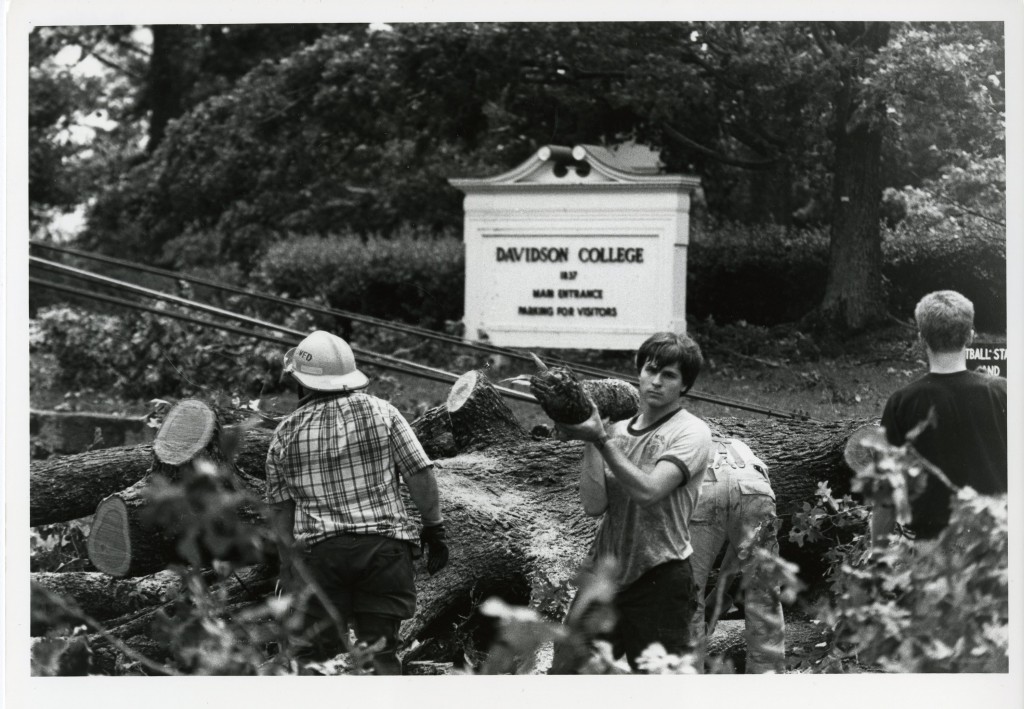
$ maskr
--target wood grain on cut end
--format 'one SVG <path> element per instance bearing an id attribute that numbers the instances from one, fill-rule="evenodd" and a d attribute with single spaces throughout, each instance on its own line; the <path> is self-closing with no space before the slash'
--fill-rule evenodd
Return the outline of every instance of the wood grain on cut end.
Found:
<path id="1" fill-rule="evenodd" d="M 96 510 L 93 522 L 87 540 L 87 550 L 89 558 L 97 569 L 113 576 L 122 577 L 127 574 L 131 561 L 131 542 L 129 533 L 128 510 L 123 500 L 116 496 L 111 496 L 100 502 Z"/>
<path id="2" fill-rule="evenodd" d="M 456 449 L 461 451 L 521 439 L 527 435 L 512 412 L 486 375 L 478 370 L 473 370 L 461 376 L 453 386 L 445 404 L 449 417 Z"/>
<path id="3" fill-rule="evenodd" d="M 460 376 L 453 385 L 446 400 L 446 407 L 449 412 L 460 410 L 470 398 L 479 381 L 481 374 L 478 370 L 472 370 Z"/>
<path id="4" fill-rule="evenodd" d="M 181 465 L 190 460 L 208 445 L 217 429 L 217 416 L 210 406 L 200 400 L 188 399 L 177 403 L 167 414 L 153 444 L 153 452 L 159 461 L 168 465 Z"/>

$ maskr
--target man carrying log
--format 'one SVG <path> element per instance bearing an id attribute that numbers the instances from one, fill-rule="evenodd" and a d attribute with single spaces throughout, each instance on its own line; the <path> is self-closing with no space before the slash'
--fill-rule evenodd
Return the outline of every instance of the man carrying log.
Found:
<path id="1" fill-rule="evenodd" d="M 617 591 L 613 603 L 617 621 L 609 639 L 615 658 L 624 654 L 635 671 L 638 658 L 648 646 L 659 642 L 668 653 L 681 656 L 692 651 L 690 624 L 696 605 L 696 589 L 690 558 L 692 551 L 689 528 L 704 474 L 711 460 L 711 431 L 706 423 L 684 409 L 680 398 L 695 382 L 703 362 L 699 346 L 686 334 L 663 332 L 651 336 L 640 346 L 635 359 L 639 375 L 639 412 L 634 418 L 613 423 L 606 429 L 595 406 L 588 420 L 578 425 L 557 424 L 559 438 L 586 441 L 580 480 L 580 493 L 584 511 L 591 516 L 603 516 L 587 562 L 592 569 L 603 559 L 614 559 Z M 564 655 L 554 660 L 552 672 L 571 672 L 574 659 Z"/>
<path id="2" fill-rule="evenodd" d="M 266 499 L 272 509 L 281 559 L 281 584 L 286 592 L 314 591 L 304 612 L 306 634 L 294 640 L 297 656 L 312 659 L 325 658 L 343 649 L 348 623 L 353 623 L 358 642 L 377 648 L 372 659 L 377 674 L 401 674 L 401 667 L 396 652 L 400 622 L 413 616 L 416 599 L 413 565 L 416 530 L 399 495 L 399 479 L 403 479 L 424 523 L 419 539 L 428 551 L 428 571 L 433 575 L 447 564 L 448 556 L 433 465 L 402 415 L 390 403 L 360 392 L 370 382 L 356 367 L 352 350 L 345 341 L 325 331 L 315 331 L 284 356 L 284 370 L 299 384 L 299 407 L 278 426 L 268 448 Z"/>
<path id="3" fill-rule="evenodd" d="M 948 524 L 951 512 L 950 502 L 955 489 L 966 485 L 983 494 L 1002 494 L 1007 492 L 1007 382 L 1005 378 L 967 371 L 966 350 L 974 338 L 974 307 L 972 302 L 958 292 L 946 290 L 929 293 L 920 300 L 915 309 L 919 338 L 924 345 L 930 372 L 891 395 L 884 408 L 881 422 L 889 443 L 898 446 L 911 440 L 914 450 L 940 472 L 927 475 L 923 492 L 910 500 L 910 522 L 905 531 L 916 539 L 934 539 Z M 872 511 L 871 536 L 875 547 L 887 547 L 889 535 L 896 531 L 897 514 L 895 504 L 875 504 Z"/>

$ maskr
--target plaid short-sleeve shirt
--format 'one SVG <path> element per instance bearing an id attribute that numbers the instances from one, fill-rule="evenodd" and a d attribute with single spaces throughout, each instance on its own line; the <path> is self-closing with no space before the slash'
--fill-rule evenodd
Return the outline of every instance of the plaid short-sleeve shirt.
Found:
<path id="1" fill-rule="evenodd" d="M 269 446 L 266 464 L 266 500 L 271 504 L 291 500 L 295 502 L 295 540 L 312 544 L 343 533 L 374 534 L 414 542 L 418 537 L 399 492 L 399 478 L 419 474 L 433 466 L 405 418 L 389 402 L 361 393 L 345 396 L 315 396 L 278 424 Z"/>

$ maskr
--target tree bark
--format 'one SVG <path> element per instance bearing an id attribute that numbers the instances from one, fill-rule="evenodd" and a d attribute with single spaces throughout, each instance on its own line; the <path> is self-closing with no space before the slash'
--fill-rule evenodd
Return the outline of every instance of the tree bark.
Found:
<path id="1" fill-rule="evenodd" d="M 741 620 L 718 621 L 714 633 L 708 640 L 707 655 L 709 659 L 715 658 L 731 662 L 736 671 L 742 673 L 745 669 L 746 656 L 745 631 L 745 621 Z M 787 620 L 785 632 L 786 666 L 790 668 L 805 661 L 815 653 L 815 646 L 827 640 L 829 631 L 823 624 L 802 620 Z"/>
<path id="2" fill-rule="evenodd" d="M 233 523 L 250 523 L 261 518 L 261 514 L 250 505 L 237 506 L 233 509 L 208 509 L 218 505 L 217 498 L 221 493 L 242 490 L 255 500 L 263 493 L 258 480 L 238 473 L 231 460 L 225 460 L 221 445 L 221 426 L 213 409 L 199 400 L 185 400 L 175 405 L 168 413 L 153 443 L 154 462 L 150 473 L 132 487 L 103 499 L 97 507 L 87 542 L 89 558 L 97 569 L 116 577 L 145 575 L 165 567 L 169 561 L 177 560 L 195 563 L 201 559 L 224 558 L 225 550 L 238 551 L 230 540 Z M 161 491 L 161 484 L 182 482 L 179 490 Z M 221 518 L 210 521 L 211 514 Z"/>
<path id="3" fill-rule="evenodd" d="M 80 518 L 94 513 L 97 503 L 104 497 L 132 485 L 146 475 L 152 463 L 152 447 L 149 443 L 128 447 L 112 448 L 64 456 L 56 456 L 32 463 L 30 469 L 30 525 L 34 526 Z"/>
<path id="4" fill-rule="evenodd" d="M 164 571 L 151 576 L 129 580 L 119 580 L 101 572 L 40 572 L 31 574 L 31 582 L 74 602 L 78 609 L 92 618 L 103 621 L 127 615 L 168 600 L 169 595 L 180 590 L 180 576 L 172 571 Z M 33 587 L 31 601 L 32 609 L 31 632 L 33 636 L 41 635 L 67 622 L 77 626 L 82 620 L 67 614 L 48 600 L 46 596 Z"/>
<path id="5" fill-rule="evenodd" d="M 458 453 L 452 429 L 452 425 L 447 409 L 443 404 L 427 410 L 424 414 L 411 423 L 414 432 L 428 456 L 433 459 L 452 457 Z"/>
<path id="6" fill-rule="evenodd" d="M 623 420 L 635 416 L 638 410 L 639 402 L 639 394 L 636 387 L 619 379 L 586 379 L 581 382 L 584 391 L 587 395 L 597 406 L 602 417 L 615 421 Z"/>
<path id="7" fill-rule="evenodd" d="M 195 54 L 199 39 L 199 33 L 194 27 L 186 25 L 159 25 L 151 25 L 153 37 L 152 50 L 147 80 L 140 103 L 150 110 L 149 132 L 146 150 L 150 155 L 163 140 L 168 122 L 183 114 L 186 104 L 186 95 L 196 81 Z"/>
<path id="8" fill-rule="evenodd" d="M 882 319 L 886 312 L 882 275 L 883 260 L 880 228 L 882 133 L 886 117 L 883 104 L 863 105 L 863 99 L 859 94 L 864 54 L 874 54 L 889 41 L 889 24 L 884 22 L 870 23 L 852 22 L 834 24 L 836 39 L 851 58 L 842 61 L 831 131 L 835 154 L 829 269 L 825 294 L 818 313 L 825 322 L 837 326 L 843 331 L 858 331 Z"/>
<path id="9" fill-rule="evenodd" d="M 456 417 L 459 426 L 480 428 L 477 432 L 463 430 L 458 437 L 468 449 L 434 462 L 442 507 L 449 533 L 450 565 L 434 576 L 427 576 L 421 561 L 417 567 L 418 613 L 402 625 L 402 639 L 408 643 L 450 633 L 451 625 L 462 623 L 487 596 L 499 595 L 512 604 L 530 605 L 551 619 L 562 619 L 571 599 L 573 580 L 590 547 L 598 521 L 584 515 L 578 496 L 579 467 L 583 444 L 525 437 L 513 427 L 506 426 L 507 437 L 491 436 L 485 445 L 479 432 L 495 430 L 478 416 Z M 837 497 L 849 491 L 850 472 L 842 458 L 845 441 L 862 421 L 845 421 L 825 424 L 785 420 L 716 418 L 709 421 L 716 431 L 744 439 L 768 465 L 780 515 L 784 520 L 805 502 L 813 502 L 819 482 L 828 483 Z M 822 584 L 822 547 L 799 549 L 788 542 L 786 524 L 780 535 L 780 554 L 800 564 L 802 579 L 812 587 Z M 164 565 L 175 555 L 157 535 L 131 530 L 137 549 L 149 542 L 155 550 L 145 563 L 133 560 L 134 572 Z M 145 633 L 149 622 L 140 616 L 114 622 L 119 638 Z M 128 511 L 141 498 L 150 478 L 116 496 Z M 254 452 L 254 458 L 264 460 L 268 436 L 250 430 L 243 445 L 263 448 Z M 257 496 L 261 481 L 242 473 L 237 476 Z M 414 429 L 423 430 L 423 419 L 413 422 Z M 422 659 L 413 651 L 407 659 Z M 94 523 L 95 535 L 104 527 Z M 258 511 L 248 521 L 258 521 Z M 491 385 L 475 382 L 484 389 Z"/>
<path id="10" fill-rule="evenodd" d="M 168 612 L 175 600 L 163 602 L 111 620 L 104 624 L 106 632 L 156 662 L 165 662 L 168 658 L 167 648 L 158 643 L 154 645 L 150 635 L 153 631 L 153 626 L 159 614 Z M 273 592 L 276 579 L 276 570 L 265 563 L 240 569 L 227 579 L 210 585 L 221 596 L 225 604 L 256 603 Z M 97 632 L 89 636 L 89 641 L 94 653 L 93 672 L 103 674 L 120 674 L 120 668 L 130 661 L 113 646 L 109 640 Z"/>
<path id="11" fill-rule="evenodd" d="M 54 456 L 44 460 L 32 462 L 30 468 L 30 525 L 34 526 L 76 519 L 93 514 L 101 500 L 136 483 L 148 474 L 153 464 L 153 448 L 151 443 L 132 446 L 105 449 L 65 456 Z M 257 477 L 263 477 L 266 453 L 272 431 L 256 428 L 246 430 L 234 462 L 235 467 Z"/>
<path id="12" fill-rule="evenodd" d="M 492 566 L 511 549 L 539 548 L 541 542 L 519 537 L 503 539 L 500 551 L 486 538 L 491 528 L 540 527 L 549 533 L 551 547 L 543 556 L 578 561 L 589 545 L 590 537 L 578 538 L 575 534 L 563 535 L 558 525 L 591 533 L 595 525 L 582 514 L 577 491 L 581 444 L 514 437 L 510 441 L 435 461 L 440 486 L 450 485 L 450 495 L 441 494 L 443 506 L 450 499 L 458 517 L 465 516 L 474 551 L 464 551 L 477 563 Z M 837 497 L 848 492 L 851 472 L 842 459 L 846 437 L 864 421 L 821 423 L 766 419 L 710 418 L 714 430 L 744 439 L 767 464 L 783 526 L 779 536 L 782 556 L 800 564 L 805 581 L 814 586 L 824 568 L 821 544 L 798 547 L 788 541 L 789 517 L 806 502 L 813 503 L 818 484 L 825 481 Z M 141 515 L 152 477 L 134 486 L 109 498 L 99 507 L 89 538 L 90 556 L 97 567 L 115 575 L 144 575 L 163 568 L 176 556 L 173 537 L 148 530 Z M 244 445 L 255 458 L 264 459 L 268 437 L 252 430 Z M 262 495 L 260 480 L 241 474 L 237 477 L 254 498 Z M 486 530 L 475 523 L 484 510 L 489 517 Z M 245 517 L 254 522 L 260 517 L 257 509 L 248 509 Z M 422 420 L 439 415 L 429 412 L 412 426 L 423 430 Z M 521 485 L 528 494 L 525 498 L 511 484 L 519 479 Z M 475 446 L 480 440 L 467 433 L 464 440 Z M 562 568 L 553 577 L 563 580 L 568 576 Z M 112 553 L 121 561 L 114 565 L 107 555 Z M 510 506 L 505 512 L 495 509 L 496 504 Z M 582 551 L 572 552 L 566 547 L 582 547 Z M 456 482 L 446 482 L 449 471 Z M 129 539 L 133 547 L 125 556 Z"/>

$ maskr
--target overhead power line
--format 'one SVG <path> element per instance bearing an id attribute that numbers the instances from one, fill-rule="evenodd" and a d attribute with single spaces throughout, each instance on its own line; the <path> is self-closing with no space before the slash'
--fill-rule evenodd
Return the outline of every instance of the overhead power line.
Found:
<path id="1" fill-rule="evenodd" d="M 456 346 L 533 363 L 532 355 L 511 349 L 477 341 L 468 341 L 460 337 L 421 327 L 399 323 L 358 313 L 248 290 L 207 279 L 108 256 L 91 253 L 69 247 L 62 247 L 32 240 L 31 246 L 54 252 L 62 253 L 138 272 L 156 275 L 177 281 L 199 285 L 224 292 L 329 315 L 450 344 Z M 805 420 L 814 420 L 804 413 L 772 409 L 748 402 L 691 390 L 686 396 L 692 399 L 776 417 Z M 637 385 L 637 377 L 584 364 L 546 356 L 547 364 L 566 366 L 579 374 L 599 378 L 616 378 Z M 133 284 L 75 268 L 78 277 L 85 278 L 85 274 L 107 279 L 105 285 L 112 287 L 129 286 Z M 30 256 L 30 261 L 45 268 L 48 263 L 57 266 L 62 264 Z M 227 317 L 235 317 L 230 311 L 220 310 Z M 76 277 L 75 273 L 66 271 L 65 275 Z M 196 301 L 186 301 L 198 305 Z M 268 327 L 278 327 L 268 323 Z M 151 291 L 158 294 L 162 291 Z"/>
<path id="2" fill-rule="evenodd" d="M 226 330 L 281 344 L 294 346 L 308 334 L 303 332 L 179 297 L 131 284 L 120 283 L 113 279 L 30 257 L 30 263 L 66 275 L 92 281 L 184 307 L 191 308 L 217 316 L 230 318 L 253 326 L 277 331 L 290 337 L 288 341 L 217 323 L 180 315 L 171 311 L 145 306 L 140 303 L 40 279 L 29 279 L 38 285 L 139 310 L 143 310 L 213 328 Z M 353 354 L 372 365 L 442 382 L 453 383 L 460 377 L 456 374 L 352 345 Z M 536 403 L 536 398 L 529 394 L 496 385 L 498 392 L 509 398 Z"/>
<path id="3" fill-rule="evenodd" d="M 406 334 L 415 335 L 469 349 L 491 354 L 501 355 L 532 363 L 532 357 L 526 353 L 417 326 L 388 320 L 350 311 L 328 307 L 317 304 L 249 290 L 203 278 L 113 257 L 91 253 L 69 247 L 61 247 L 34 240 L 30 245 L 42 249 L 74 256 L 131 270 L 160 276 L 173 280 L 202 286 L 263 301 L 324 314 Z M 550 364 L 569 366 L 579 373 L 602 378 L 613 377 L 636 383 L 635 377 L 555 358 L 546 358 Z"/>
<path id="4" fill-rule="evenodd" d="M 178 320 L 286 347 L 297 345 L 305 335 L 301 333 L 281 337 L 223 323 L 216 323 L 179 312 L 145 305 L 141 303 L 87 290 L 48 280 L 30 277 L 30 284 L 53 290 Z M 440 370 L 433 370 L 411 362 L 408 367 L 403 361 L 360 348 L 352 348 L 363 359 L 363 364 L 450 384 L 459 376 Z M 531 403 L 536 403 L 536 399 L 529 394 L 497 386 L 498 391 L 506 396 Z"/>

